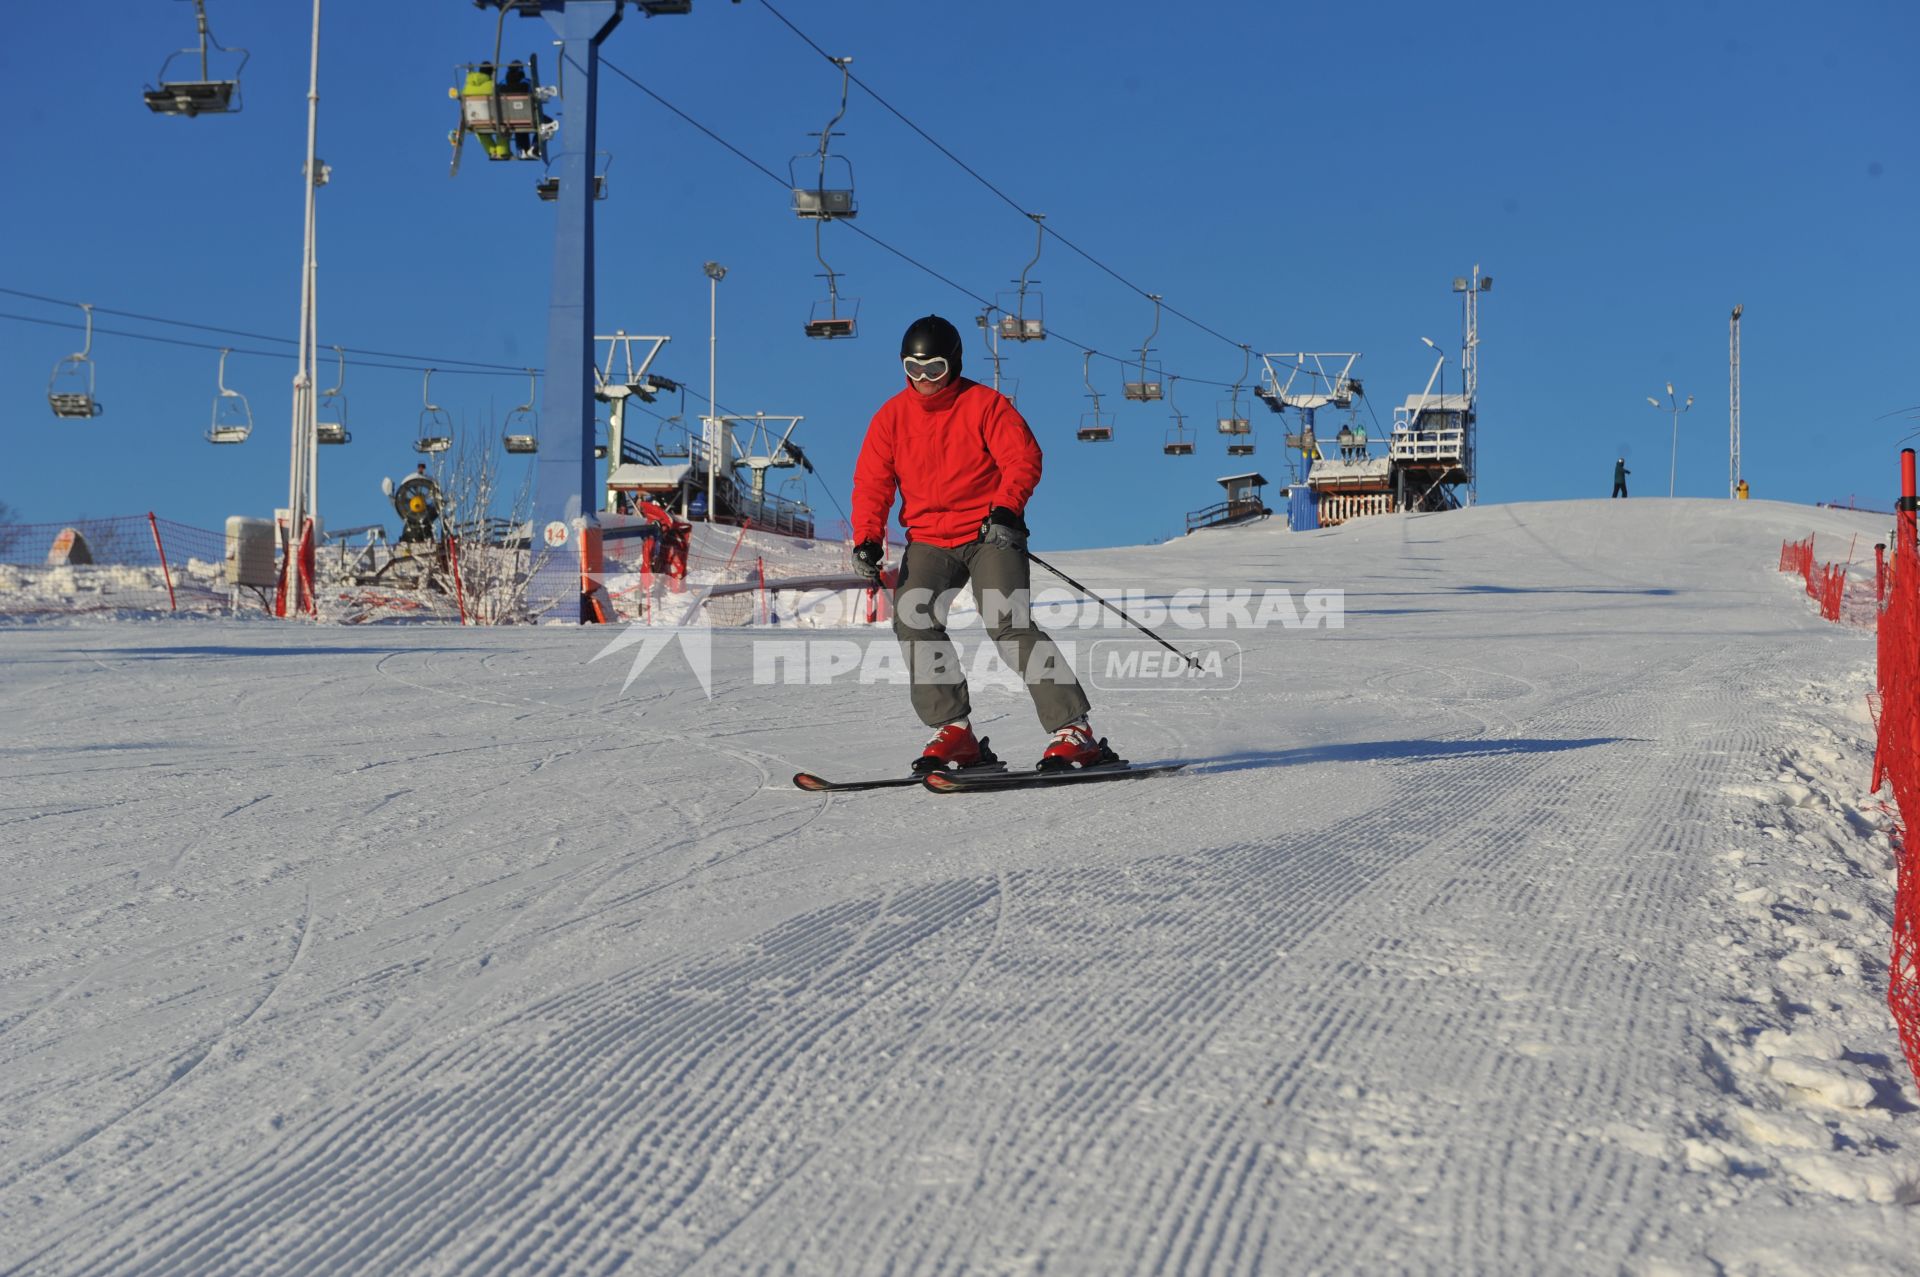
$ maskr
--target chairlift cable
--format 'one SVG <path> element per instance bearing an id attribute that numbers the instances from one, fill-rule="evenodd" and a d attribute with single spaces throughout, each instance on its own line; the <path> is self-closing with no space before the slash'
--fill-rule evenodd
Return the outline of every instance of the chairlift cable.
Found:
<path id="1" fill-rule="evenodd" d="M 246 356 L 279 359 L 298 359 L 298 352 L 225 347 L 220 344 L 125 330 L 117 330 L 94 325 L 95 335 L 106 335 L 197 349 L 216 351 L 224 348 Z M 441 369 L 451 375 L 524 375 L 524 369 L 474 363 L 470 368 Z M 0 312 L 0 319 L 52 328 L 79 330 L 85 327 L 81 324 L 4 312 Z M 419 364 L 363 363 L 362 367 L 417 372 L 428 365 L 424 362 Z M 135 316 L 150 322 L 165 323 L 233 334 L 239 330 L 213 329 L 208 326 L 144 316 Z M 369 354 L 394 358 L 426 358 L 347 347 L 349 353 Z M 242 335 L 297 345 L 297 340 L 248 333 Z M 95 305 L 94 310 L 109 313 L 128 314 Z"/>
<path id="2" fill-rule="evenodd" d="M 96 305 L 92 308 L 97 312 L 141 321 L 298 346 L 298 339 L 168 318 Z M 448 358 L 442 359 L 408 353 L 344 347 L 347 353 L 393 359 L 409 359 L 423 361 L 409 370 L 418 371 L 429 363 L 439 369 L 443 364 L 466 365 L 473 368 L 521 375 L 522 369 L 509 369 L 489 363 Z M 68 300 L 0 286 L 0 293 L 59 306 L 79 305 Z M 177 341 L 173 344 L 197 345 L 201 348 L 219 350 L 221 346 Z M 11 315 L 5 317 L 31 322 L 52 322 Z M 144 334 L 117 332 L 111 335 L 140 337 Z M 261 355 L 269 352 L 235 350 L 239 353 Z M 150 340 L 173 340 L 153 336 Z"/>
<path id="3" fill-rule="evenodd" d="M 787 180 L 661 96 L 603 56 L 600 65 L 636 88 L 698 131 L 785 189 L 788 185 Z M 851 221 L 842 221 L 845 229 L 864 238 L 924 273 L 969 298 L 997 312 L 1004 311 L 1002 307 Z M 1066 334 L 1050 327 L 1048 336 L 1056 337 L 1065 344 L 1119 364 L 1132 363 L 1132 359 L 1114 355 L 1075 340 Z M 1229 384 L 1197 377 L 1187 377 L 1198 384 L 1221 387 Z"/>
<path id="4" fill-rule="evenodd" d="M 996 185 L 952 152 L 858 77 L 847 72 L 848 77 L 879 104 L 935 149 L 954 163 L 988 190 L 1023 216 L 1031 218 L 1033 214 Z M 1056 228 L 1042 225 L 1042 232 L 1055 238 L 1062 244 L 1117 281 L 1143 297 L 1151 296 L 1148 290 L 1136 284 L 1061 234 Z M 824 49 L 783 14 L 768 0 L 759 0 L 763 7 L 817 53 L 829 61 L 835 61 Z M 1204 332 L 1237 347 L 1242 344 L 1195 318 L 1167 304 L 1165 310 Z"/>

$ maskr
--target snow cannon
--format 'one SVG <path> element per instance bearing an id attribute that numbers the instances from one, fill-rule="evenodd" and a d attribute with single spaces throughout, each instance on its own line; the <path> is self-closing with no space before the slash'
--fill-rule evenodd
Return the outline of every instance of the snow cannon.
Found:
<path id="1" fill-rule="evenodd" d="M 442 496 L 437 484 L 422 465 L 411 475 L 395 484 L 390 479 L 383 482 L 383 490 L 389 497 L 404 525 L 399 540 L 403 543 L 433 543 L 436 539 L 436 526 L 439 520 Z"/>

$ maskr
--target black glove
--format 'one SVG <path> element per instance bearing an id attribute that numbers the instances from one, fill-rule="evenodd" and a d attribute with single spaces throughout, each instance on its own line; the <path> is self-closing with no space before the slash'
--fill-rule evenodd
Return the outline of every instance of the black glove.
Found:
<path id="1" fill-rule="evenodd" d="M 867 540 L 856 545 L 852 552 L 852 563 L 855 573 L 866 580 L 875 582 L 879 581 L 885 553 L 883 543 L 873 540 Z"/>
<path id="2" fill-rule="evenodd" d="M 1024 552 L 1027 544 L 1028 529 L 1020 514 L 1004 507 L 992 506 L 981 526 L 979 540 L 982 545 Z"/>

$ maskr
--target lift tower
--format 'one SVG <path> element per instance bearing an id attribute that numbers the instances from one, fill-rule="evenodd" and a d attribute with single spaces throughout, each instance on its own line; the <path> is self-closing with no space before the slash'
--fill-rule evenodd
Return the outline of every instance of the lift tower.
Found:
<path id="1" fill-rule="evenodd" d="M 600 46 L 622 18 L 629 0 L 475 0 L 476 8 L 513 10 L 523 17 L 543 17 L 552 28 L 560 54 L 559 96 L 564 112 L 557 153 L 548 152 L 558 183 L 544 396 L 540 412 L 542 431 L 537 459 L 532 522 L 532 553 L 537 566 L 528 596 L 546 621 L 577 622 L 583 620 L 582 542 L 597 526 L 598 501 L 594 447 L 594 158 L 597 146 L 597 91 Z M 690 12 L 691 0 L 633 0 L 634 6 L 647 18 Z"/>

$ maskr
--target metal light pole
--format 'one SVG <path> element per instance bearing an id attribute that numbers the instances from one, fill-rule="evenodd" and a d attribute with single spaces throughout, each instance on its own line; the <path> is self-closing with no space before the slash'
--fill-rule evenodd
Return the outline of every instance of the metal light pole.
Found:
<path id="1" fill-rule="evenodd" d="M 1730 427 L 1729 464 L 1729 498 L 1738 498 L 1741 479 L 1740 353 L 1740 323 L 1744 305 L 1736 304 L 1732 309 L 1730 317 L 1729 370 L 1729 405 Z"/>
<path id="2" fill-rule="evenodd" d="M 704 420 L 707 445 L 708 488 L 707 521 L 711 524 L 714 520 L 717 496 L 717 473 L 720 462 L 721 440 L 721 426 L 717 403 L 717 285 L 726 276 L 727 268 L 714 261 L 706 261 L 703 268 L 710 281 L 710 347 L 708 413 Z"/>
<path id="3" fill-rule="evenodd" d="M 1672 419 L 1672 447 L 1670 459 L 1670 474 L 1669 495 L 1671 499 L 1675 494 L 1675 477 L 1677 470 L 1677 430 L 1678 416 L 1689 410 L 1694 400 L 1692 395 L 1688 395 L 1683 405 L 1676 402 L 1674 387 L 1672 383 L 1668 381 L 1666 388 L 1668 402 L 1664 406 L 1657 398 L 1648 397 L 1649 404 L 1659 410 L 1671 411 Z"/>
<path id="4" fill-rule="evenodd" d="M 326 169 L 316 159 L 321 0 L 313 0 L 306 151 L 303 172 L 305 181 L 303 245 L 298 366 L 293 384 L 289 485 L 288 526 L 284 532 L 287 591 L 285 596 L 288 615 L 297 615 L 302 607 L 301 551 L 307 520 L 317 517 L 317 405 L 313 382 L 317 361 L 317 319 L 315 249 L 316 191 L 326 180 Z"/>
<path id="5" fill-rule="evenodd" d="M 1445 352 L 1429 338 L 1423 336 L 1419 339 L 1437 354 L 1438 358 L 1434 372 L 1430 376 L 1427 390 L 1432 391 L 1435 376 L 1439 378 L 1439 394 L 1444 395 L 1444 380 L 1443 371 L 1446 360 Z"/>

